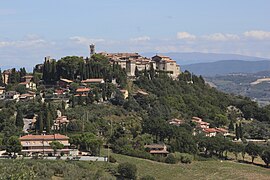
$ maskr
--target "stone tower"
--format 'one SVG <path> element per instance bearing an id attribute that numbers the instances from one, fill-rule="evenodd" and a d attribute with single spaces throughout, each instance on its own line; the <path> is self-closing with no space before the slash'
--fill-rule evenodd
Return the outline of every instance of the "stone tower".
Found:
<path id="1" fill-rule="evenodd" d="M 90 44 L 90 59 L 92 55 L 95 54 L 95 45 L 94 44 Z"/>

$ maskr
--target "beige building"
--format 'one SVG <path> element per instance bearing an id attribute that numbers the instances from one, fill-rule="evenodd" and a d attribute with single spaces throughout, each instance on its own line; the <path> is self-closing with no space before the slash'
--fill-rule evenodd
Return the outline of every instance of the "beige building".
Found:
<path id="1" fill-rule="evenodd" d="M 152 59 L 145 57 L 142 56 L 137 53 L 111 53 L 101 52 L 103 53 L 98 53 L 108 58 L 111 64 L 116 64 L 120 65 L 123 70 L 124 68 L 126 72 L 129 77 L 134 77 L 135 75 L 135 70 L 137 67 L 138 71 L 143 71 L 144 69 L 149 70 L 152 65 L 157 72 L 161 71 L 164 71 L 168 73 L 172 78 L 177 78 L 177 77 L 180 73 L 180 66 L 176 64 L 176 61 L 175 61 L 170 58 L 166 56 L 157 55 L 153 57 L 152 58 Z"/>
<path id="2" fill-rule="evenodd" d="M 26 135 L 19 138 L 21 142 L 22 148 L 22 152 L 31 155 L 34 153 L 47 154 L 51 153 L 53 154 L 54 152 L 50 145 L 51 142 L 53 141 L 57 141 L 64 145 L 64 148 L 57 151 L 58 153 L 61 152 L 66 153 L 64 154 L 69 154 L 70 150 L 69 148 L 70 144 L 69 141 L 69 137 L 60 134 L 48 135 L 35 135 L 29 134 L 31 135 Z"/>

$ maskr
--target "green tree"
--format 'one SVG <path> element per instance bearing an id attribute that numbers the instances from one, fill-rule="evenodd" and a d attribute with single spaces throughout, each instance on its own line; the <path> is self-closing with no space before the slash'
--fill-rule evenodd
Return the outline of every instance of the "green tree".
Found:
<path id="1" fill-rule="evenodd" d="M 23 118 L 23 114 L 21 109 L 19 108 L 17 111 L 16 119 L 15 124 L 18 128 L 22 129 L 24 125 Z"/>
<path id="2" fill-rule="evenodd" d="M 0 71 L 0 86 L 4 86 L 4 84 L 1 68 Z"/>
<path id="3" fill-rule="evenodd" d="M 248 144 L 245 149 L 246 152 L 250 155 L 252 159 L 252 163 L 253 163 L 255 158 L 257 158 L 261 151 L 261 148 L 257 145 L 253 143 L 248 143 Z"/>
<path id="4" fill-rule="evenodd" d="M 136 178 L 137 173 L 137 169 L 136 165 L 126 162 L 127 163 L 123 163 L 119 164 L 118 168 L 118 172 L 120 176 L 121 179 L 131 179 L 135 180 Z"/>
<path id="5" fill-rule="evenodd" d="M 235 130 L 233 122 L 231 119 L 228 129 L 229 127 L 229 131 L 234 132 L 234 128 Z"/>
<path id="6" fill-rule="evenodd" d="M 64 145 L 58 141 L 51 141 L 53 142 L 49 143 L 54 152 L 54 157 L 56 155 L 57 151 L 57 150 L 65 148 L 64 147 Z"/>
<path id="7" fill-rule="evenodd" d="M 44 127 L 44 117 L 43 112 L 39 112 L 37 119 L 36 128 L 36 132 L 37 130 L 40 134 L 43 133 Z"/>
<path id="8" fill-rule="evenodd" d="M 22 148 L 20 141 L 17 136 L 11 136 L 11 137 L 7 139 L 6 146 L 6 151 L 10 153 L 15 153 L 13 154 L 20 152 Z"/>
<path id="9" fill-rule="evenodd" d="M 218 127 L 224 126 L 228 124 L 228 120 L 227 116 L 226 116 L 222 114 L 217 114 L 214 120 L 214 124 Z"/>
<path id="10" fill-rule="evenodd" d="M 264 161 L 267 167 L 269 167 L 270 159 L 270 150 L 269 146 L 267 150 L 266 148 L 261 155 L 262 160 Z"/>

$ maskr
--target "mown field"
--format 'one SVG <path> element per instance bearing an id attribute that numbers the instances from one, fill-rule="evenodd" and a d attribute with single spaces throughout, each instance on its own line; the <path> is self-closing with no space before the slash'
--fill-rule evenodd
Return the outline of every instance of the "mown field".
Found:
<path id="1" fill-rule="evenodd" d="M 26 179 L 29 179 L 28 174 L 31 173 L 35 174 L 33 179 L 51 179 L 55 180 L 72 179 L 116 179 L 116 177 L 109 173 L 117 171 L 117 167 L 119 163 L 128 162 L 136 164 L 138 171 L 138 178 L 148 175 L 155 177 L 157 180 L 202 179 L 243 179 L 256 179 L 263 180 L 270 179 L 270 168 L 266 168 L 254 165 L 229 161 L 214 160 L 204 161 L 195 161 L 190 164 L 167 164 L 118 154 L 111 153 L 117 161 L 115 164 L 103 162 L 86 162 L 78 161 L 66 162 L 62 160 L 56 160 L 58 161 L 50 160 L 0 160 L 0 164 L 1 168 L 0 173 L 0 179 L 4 177 L 7 178 L 9 174 L 16 173 L 19 175 L 23 175 Z M 18 176 L 12 177 L 16 179 Z"/>

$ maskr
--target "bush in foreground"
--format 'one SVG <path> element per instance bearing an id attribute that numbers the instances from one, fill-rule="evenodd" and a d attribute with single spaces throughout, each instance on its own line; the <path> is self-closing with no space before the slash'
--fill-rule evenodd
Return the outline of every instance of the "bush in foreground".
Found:
<path id="1" fill-rule="evenodd" d="M 166 158 L 165 161 L 165 163 L 171 164 L 175 164 L 176 163 L 176 159 L 174 155 L 173 154 L 169 154 Z"/>
<path id="2" fill-rule="evenodd" d="M 136 179 L 137 169 L 136 165 L 126 162 L 127 163 L 123 163 L 119 164 L 118 169 L 119 177 L 122 179 L 126 179 L 124 178 L 131 179 Z"/>

